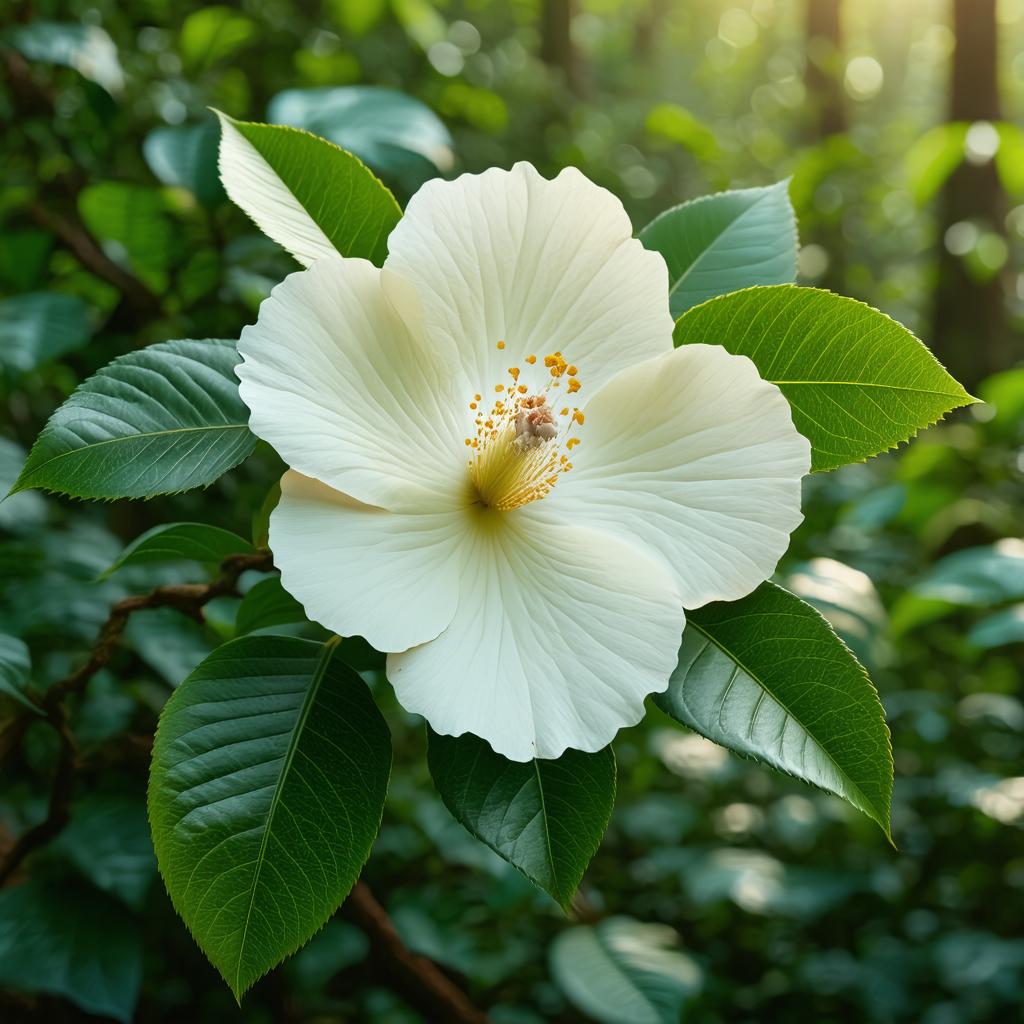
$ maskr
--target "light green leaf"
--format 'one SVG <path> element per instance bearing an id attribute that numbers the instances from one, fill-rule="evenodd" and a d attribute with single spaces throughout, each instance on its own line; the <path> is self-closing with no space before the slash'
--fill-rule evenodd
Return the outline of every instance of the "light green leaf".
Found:
<path id="1" fill-rule="evenodd" d="M 994 544 L 966 549 L 952 553 L 939 560 L 922 579 L 913 584 L 911 593 L 923 598 L 960 606 L 986 607 L 1024 598 L 1024 538 L 1003 538 Z"/>
<path id="2" fill-rule="evenodd" d="M 788 182 L 783 181 L 772 186 L 724 192 L 699 198 L 665 211 L 643 229 L 638 237 L 646 248 L 658 252 L 664 257 L 669 269 L 670 306 L 673 317 L 677 318 L 687 310 L 713 297 L 752 286 L 792 283 L 796 278 L 797 244 L 796 218 L 788 195 Z"/>
<path id="3" fill-rule="evenodd" d="M 142 978 L 142 935 L 136 919 L 120 902 L 88 885 L 56 885 L 48 881 L 33 879 L 0 892 L 0 987 L 28 993 L 45 993 L 65 997 L 86 1013 L 129 1023 L 133 1016 Z"/>
<path id="4" fill-rule="evenodd" d="M 142 148 L 145 160 L 155 176 L 165 185 L 184 188 L 193 193 L 198 201 L 209 206 L 216 205 L 225 195 L 219 179 L 217 166 L 219 137 L 218 125 L 212 119 L 199 124 L 159 127 L 145 137 Z"/>
<path id="5" fill-rule="evenodd" d="M 84 346 L 92 335 L 88 306 L 76 296 L 55 293 L 37 292 L 0 300 L 0 365 L 13 374 L 22 374 Z"/>
<path id="6" fill-rule="evenodd" d="M 968 639 L 971 644 L 982 649 L 989 649 L 1014 644 L 1024 644 L 1024 603 L 1018 603 L 984 618 L 972 626 L 968 634 Z"/>
<path id="7" fill-rule="evenodd" d="M 245 595 L 238 609 L 235 626 L 238 636 L 275 626 L 293 623 L 305 622 L 307 618 L 301 605 L 282 587 L 279 576 L 275 575 L 256 583 Z"/>
<path id="8" fill-rule="evenodd" d="M 610 747 L 592 754 L 570 749 L 556 760 L 511 761 L 495 753 L 487 742 L 467 733 L 456 738 L 429 732 L 428 764 L 437 789 L 450 812 L 469 831 L 551 895 L 564 908 L 568 907 L 588 864 L 600 844 L 614 805 L 616 772 L 614 756 Z"/>
<path id="9" fill-rule="evenodd" d="M 240 398 L 233 368 L 239 359 L 233 342 L 178 340 L 160 343 L 121 356 L 78 387 L 68 400 L 53 414 L 34 445 L 11 493 L 36 487 L 81 498 L 146 497 L 206 486 L 249 455 L 256 443 L 248 428 L 249 411 Z"/>
<path id="10" fill-rule="evenodd" d="M 31 688 L 31 662 L 29 649 L 21 639 L 5 634 L 0 634 L 0 693 L 9 697 L 38 714 L 42 713 L 38 705 L 29 698 L 28 694 Z"/>
<path id="11" fill-rule="evenodd" d="M 236 11 L 225 5 L 214 5 L 204 7 L 188 15 L 183 22 L 179 42 L 179 50 L 186 66 L 193 72 L 201 71 L 233 55 L 255 40 L 258 30 L 256 22 L 246 14 Z"/>
<path id="12" fill-rule="evenodd" d="M 221 113 L 220 176 L 229 197 L 270 237 L 304 265 L 333 254 L 369 259 L 379 265 L 384 262 L 388 234 L 401 217 L 401 210 L 391 193 L 358 158 L 329 141 L 294 128 L 237 121 Z"/>
<path id="13" fill-rule="evenodd" d="M 124 77 L 114 42 L 105 30 L 95 25 L 70 24 L 41 21 L 33 21 L 28 24 L 16 27 L 3 34 L 3 39 L 20 52 L 29 60 L 68 66 L 114 95 L 120 92 L 124 85 Z"/>
<path id="14" fill-rule="evenodd" d="M 876 821 L 889 836 L 893 766 L 889 734 L 877 693 L 863 668 L 816 610 L 781 588 L 767 582 L 741 601 L 714 603 L 688 613 L 678 664 L 666 692 L 655 697 L 657 704 L 672 717 L 711 740 L 842 797 Z"/>
<path id="15" fill-rule="evenodd" d="M 1015 368 L 991 375 L 979 384 L 979 396 L 987 404 L 991 406 L 992 418 L 985 423 L 988 430 L 994 428 L 1011 433 L 1015 431 L 1019 423 L 1024 422 L 1024 368 Z"/>
<path id="16" fill-rule="evenodd" d="M 974 401 L 909 331 L 882 313 L 858 301 L 818 289 L 774 286 L 752 288 L 713 299 L 687 312 L 675 325 L 675 345 L 695 343 L 720 344 L 733 354 L 749 356 L 763 378 L 777 384 L 792 406 L 795 426 L 812 443 L 812 471 L 823 471 L 866 459 L 904 442 L 951 411 Z"/>
<path id="17" fill-rule="evenodd" d="M 309 939 L 339 906 L 358 876 L 378 829 L 390 770 L 390 743 L 387 727 L 362 680 L 334 655 L 334 647 L 291 637 L 242 637 L 217 649 L 176 691 L 164 709 L 155 740 L 149 792 L 150 819 L 159 867 L 174 905 L 203 950 L 238 998 L 261 976 Z"/>
<path id="18" fill-rule="evenodd" d="M 160 562 L 195 561 L 205 563 L 218 564 L 232 554 L 252 554 L 255 550 L 249 542 L 228 530 L 202 523 L 171 523 L 157 526 L 147 531 L 131 542 L 103 575 L 107 576 L 124 566 Z"/>
<path id="19" fill-rule="evenodd" d="M 642 923 L 626 917 L 611 917 L 594 926 L 574 927 L 558 936 L 551 948 L 549 957 L 552 975 L 561 990 L 578 1009 L 590 1017 L 605 1024 L 679 1024 L 685 1004 L 702 988 L 702 972 L 694 960 L 678 949 L 680 936 L 668 925 Z"/>
<path id="20" fill-rule="evenodd" d="M 969 125 L 963 122 L 951 122 L 934 127 L 919 137 L 907 150 L 904 161 L 908 187 L 918 205 L 925 205 L 934 198 L 950 176 L 963 161 L 965 156 L 965 143 Z"/>
<path id="21" fill-rule="evenodd" d="M 438 116 L 418 99 L 396 90 L 372 86 L 343 86 L 309 89 L 289 89 L 274 95 L 268 107 L 268 119 L 273 122 L 304 129 L 327 139 L 356 155 L 380 172 L 423 180 L 451 167 L 454 160 L 451 135 Z"/>

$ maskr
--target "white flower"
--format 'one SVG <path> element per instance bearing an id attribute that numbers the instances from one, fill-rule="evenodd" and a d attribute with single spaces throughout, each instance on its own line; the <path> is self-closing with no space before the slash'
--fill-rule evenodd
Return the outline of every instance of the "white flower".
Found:
<path id="1" fill-rule="evenodd" d="M 571 167 L 549 182 L 523 163 L 423 186 L 392 235 L 384 269 L 358 259 L 322 258 L 277 286 L 241 339 L 239 376 L 253 431 L 272 444 L 290 466 L 270 526 L 270 543 L 285 586 L 315 620 L 343 635 L 360 635 L 388 655 L 387 672 L 401 703 L 443 734 L 475 733 L 509 759 L 554 758 L 570 747 L 593 752 L 642 717 L 645 695 L 664 690 L 676 662 L 686 608 L 743 597 L 771 574 L 800 518 L 800 479 L 809 469 L 809 444 L 794 428 L 786 399 L 746 360 L 711 344 L 673 348 L 665 261 L 641 246 L 619 201 Z"/>

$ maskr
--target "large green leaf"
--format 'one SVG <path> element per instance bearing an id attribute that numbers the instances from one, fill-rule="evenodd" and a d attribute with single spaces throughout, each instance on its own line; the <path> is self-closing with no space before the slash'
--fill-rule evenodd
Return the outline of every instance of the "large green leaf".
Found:
<path id="1" fill-rule="evenodd" d="M 893 766 L 889 734 L 877 694 L 862 666 L 814 608 L 769 581 L 740 601 L 714 603 L 688 613 L 678 665 L 665 692 L 654 699 L 672 717 L 710 739 L 838 795 L 874 819 L 889 836 Z"/>
<path id="2" fill-rule="evenodd" d="M 268 107 L 268 120 L 313 132 L 354 153 L 375 169 L 415 182 L 451 168 L 453 162 L 452 139 L 447 129 L 435 113 L 418 99 L 396 90 L 372 86 L 342 86 L 310 89 L 289 89 L 274 95 Z"/>
<path id="3" fill-rule="evenodd" d="M 216 122 L 210 119 L 198 124 L 159 127 L 147 135 L 142 146 L 144 158 L 154 174 L 163 184 L 188 189 L 203 204 L 214 205 L 225 196 L 219 179 L 217 165 L 219 134 Z"/>
<path id="4" fill-rule="evenodd" d="M 551 972 L 558 986 L 576 1007 L 591 1018 L 609 1024 L 679 1024 L 684 1005 L 702 988 L 702 972 L 694 960 L 678 949 L 679 935 L 668 925 L 642 923 L 626 917 L 611 917 L 594 926 L 575 927 L 559 935 L 550 949 Z"/>
<path id="5" fill-rule="evenodd" d="M 487 742 L 468 733 L 457 738 L 429 732 L 428 764 L 435 784 L 448 809 L 465 828 L 547 891 L 563 908 L 567 908 L 607 826 L 615 798 L 616 766 L 610 746 L 593 754 L 569 749 L 558 759 L 515 762 L 496 754 Z"/>
<path id="6" fill-rule="evenodd" d="M 136 919 L 120 902 L 86 884 L 60 885 L 34 879 L 0 892 L 0 987 L 22 992 L 51 994 L 65 997 L 85 1012 L 127 1023 L 132 1019 L 142 977 L 142 935 Z"/>
<path id="7" fill-rule="evenodd" d="M 401 210 L 391 193 L 358 158 L 329 141 L 295 128 L 238 121 L 219 113 L 222 131 L 219 162 L 222 182 L 230 198 L 270 237 L 305 265 L 335 252 L 381 264 L 386 256 L 386 238 L 401 216 Z"/>
<path id="8" fill-rule="evenodd" d="M 31 662 L 29 648 L 20 638 L 0 633 L 0 694 L 5 695 L 37 713 L 41 713 L 39 706 L 30 699 L 28 695 L 31 688 Z"/>
<path id="9" fill-rule="evenodd" d="M 642 230 L 638 237 L 646 248 L 661 253 L 669 268 L 670 306 L 673 317 L 713 297 L 756 285 L 786 284 L 795 281 L 798 241 L 795 215 L 788 194 L 788 182 L 784 181 L 771 186 L 724 192 L 692 200 L 663 212 Z"/>
<path id="10" fill-rule="evenodd" d="M 248 428 L 249 411 L 240 398 L 233 368 L 239 359 L 233 342 L 177 340 L 156 344 L 120 357 L 83 383 L 53 415 L 35 443 L 11 493 L 37 487 L 82 498 L 146 497 L 206 486 L 249 455 L 256 443 Z"/>
<path id="11" fill-rule="evenodd" d="M 258 582 L 246 593 L 238 609 L 235 626 L 237 633 L 241 635 L 285 624 L 306 622 L 307 618 L 304 610 L 297 600 L 284 590 L 279 576 L 275 575 Z"/>
<path id="12" fill-rule="evenodd" d="M 79 298 L 69 295 L 41 292 L 21 295 L 0 301 L 0 366 L 15 374 L 28 372 L 43 364 L 82 347 L 90 339 L 91 329 L 88 306 Z"/>
<path id="13" fill-rule="evenodd" d="M 751 358 L 763 378 L 777 384 L 792 406 L 795 426 L 812 443 L 812 470 L 819 471 L 866 459 L 905 441 L 952 410 L 973 400 L 909 331 L 885 315 L 861 302 L 826 291 L 783 286 L 756 287 L 716 298 L 689 311 L 675 324 L 675 345 L 695 343 L 720 344 L 731 353 Z"/>
<path id="14" fill-rule="evenodd" d="M 390 743 L 387 727 L 362 680 L 334 655 L 335 645 L 284 637 L 259 636 L 239 638 L 214 651 L 176 691 L 162 713 L 154 747 L 149 796 L 150 819 L 159 867 L 174 905 L 203 950 L 238 997 L 261 976 L 305 942 L 330 917 L 355 883 L 378 829 L 390 771 Z"/>
<path id="15" fill-rule="evenodd" d="M 251 554 L 254 550 L 250 543 L 232 532 L 209 524 L 184 522 L 159 525 L 145 532 L 129 544 L 104 574 L 108 575 L 125 566 L 161 562 L 194 561 L 205 563 L 219 563 L 229 556 L 235 554 Z"/>

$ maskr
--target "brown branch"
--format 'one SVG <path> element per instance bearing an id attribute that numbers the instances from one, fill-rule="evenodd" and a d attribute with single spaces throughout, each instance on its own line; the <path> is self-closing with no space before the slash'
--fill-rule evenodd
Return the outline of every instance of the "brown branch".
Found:
<path id="1" fill-rule="evenodd" d="M 489 1016 L 474 1006 L 466 994 L 451 981 L 434 962 L 410 950 L 402 941 L 389 916 L 365 882 L 358 881 L 339 912 L 364 932 L 370 943 L 371 952 L 382 980 L 428 1019 L 454 1024 L 489 1024 Z"/>

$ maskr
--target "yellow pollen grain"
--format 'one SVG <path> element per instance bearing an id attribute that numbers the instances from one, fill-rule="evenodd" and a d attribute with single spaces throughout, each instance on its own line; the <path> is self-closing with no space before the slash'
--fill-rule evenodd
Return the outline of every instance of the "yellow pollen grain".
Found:
<path id="1" fill-rule="evenodd" d="M 525 357 L 525 362 L 531 365 L 535 364 L 538 358 L 534 355 L 529 355 Z"/>
<path id="2" fill-rule="evenodd" d="M 496 346 L 498 350 L 502 350 L 506 348 L 504 339 L 499 341 L 497 342 L 497 346 Z"/>
<path id="3" fill-rule="evenodd" d="M 577 437 L 572 437 L 567 440 L 566 445 L 567 449 L 570 450 L 575 446 L 581 443 L 581 439 Z"/>
<path id="4" fill-rule="evenodd" d="M 568 381 L 568 393 L 571 394 L 575 393 L 580 390 L 581 386 L 579 380 L 574 377 L 570 377 Z"/>
<path id="5" fill-rule="evenodd" d="M 519 385 L 516 390 L 521 394 L 526 394 L 528 390 L 527 385 Z"/>
<path id="6" fill-rule="evenodd" d="M 572 364 L 569 364 L 566 371 L 570 376 L 576 376 L 578 370 L 576 366 Z"/>
<path id="7" fill-rule="evenodd" d="M 572 418 L 577 424 L 582 425 L 584 424 L 584 416 L 583 412 L 576 408 L 573 413 Z"/>
<path id="8" fill-rule="evenodd" d="M 570 411 L 568 407 L 561 409 L 560 415 L 564 416 L 568 415 Z"/>
<path id="9" fill-rule="evenodd" d="M 505 390 L 505 386 L 502 384 L 497 384 L 494 389 L 496 393 L 500 393 Z"/>
<path id="10" fill-rule="evenodd" d="M 520 369 L 517 367 L 509 367 L 508 371 L 513 380 L 517 382 L 519 378 L 520 373 Z"/>
<path id="11" fill-rule="evenodd" d="M 472 410 L 476 410 L 477 408 L 477 403 L 475 402 L 471 402 L 468 407 Z"/>

